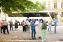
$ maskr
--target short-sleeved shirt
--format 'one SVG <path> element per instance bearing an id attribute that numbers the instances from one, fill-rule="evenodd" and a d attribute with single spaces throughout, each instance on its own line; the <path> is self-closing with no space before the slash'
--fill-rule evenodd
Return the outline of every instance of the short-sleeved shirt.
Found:
<path id="1" fill-rule="evenodd" d="M 35 29 L 35 23 L 33 22 L 31 22 L 31 30 L 34 29 Z"/>

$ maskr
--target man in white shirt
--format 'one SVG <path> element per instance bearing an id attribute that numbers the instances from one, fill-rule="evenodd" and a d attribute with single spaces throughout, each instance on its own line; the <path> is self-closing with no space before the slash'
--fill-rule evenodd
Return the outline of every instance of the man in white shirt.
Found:
<path id="1" fill-rule="evenodd" d="M 3 22 L 3 33 L 6 34 L 6 30 L 5 32 L 6 29 L 8 34 L 9 34 L 8 25 L 7 21 L 5 19 Z"/>

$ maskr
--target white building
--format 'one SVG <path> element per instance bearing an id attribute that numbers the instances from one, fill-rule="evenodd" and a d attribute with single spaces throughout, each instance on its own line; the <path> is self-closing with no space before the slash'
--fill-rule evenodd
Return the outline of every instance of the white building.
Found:
<path id="1" fill-rule="evenodd" d="M 58 13 L 59 22 L 61 19 L 62 21 L 63 15 L 63 0 L 44 0 L 44 2 L 46 6 L 46 10 L 52 11 L 56 11 L 54 12 Z"/>

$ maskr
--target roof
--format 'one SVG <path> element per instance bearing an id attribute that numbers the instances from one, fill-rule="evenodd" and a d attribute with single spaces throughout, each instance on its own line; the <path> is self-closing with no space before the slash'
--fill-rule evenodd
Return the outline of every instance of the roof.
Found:
<path id="1" fill-rule="evenodd" d="M 48 11 L 50 10 L 45 10 L 36 12 L 35 11 L 33 12 L 22 12 L 25 14 L 32 13 L 36 14 L 43 13 L 53 12 L 55 11 L 50 11 L 52 10 Z M 21 12 L 11 12 L 14 13 L 23 13 Z"/>

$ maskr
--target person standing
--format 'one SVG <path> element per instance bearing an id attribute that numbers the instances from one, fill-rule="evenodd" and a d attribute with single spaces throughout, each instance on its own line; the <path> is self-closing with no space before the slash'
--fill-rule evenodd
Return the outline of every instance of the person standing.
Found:
<path id="1" fill-rule="evenodd" d="M 23 32 L 26 32 L 26 23 L 23 19 L 22 24 L 23 28 Z"/>
<path id="2" fill-rule="evenodd" d="M 2 27 L 2 20 L 0 20 L 0 32 L 2 33 L 3 28 Z"/>
<path id="3" fill-rule="evenodd" d="M 51 17 L 48 22 L 48 32 L 51 32 L 52 22 Z"/>
<path id="4" fill-rule="evenodd" d="M 15 22 L 15 31 L 18 27 L 18 23 L 16 19 Z"/>
<path id="5" fill-rule="evenodd" d="M 30 24 L 29 20 L 26 20 L 26 28 L 27 26 L 26 30 L 29 31 L 31 30 L 29 30 L 30 28 Z"/>
<path id="6" fill-rule="evenodd" d="M 10 31 L 13 30 L 13 24 L 12 20 L 9 21 L 10 25 Z"/>
<path id="7" fill-rule="evenodd" d="M 42 42 L 44 42 L 46 39 L 46 35 L 47 25 L 46 20 L 44 20 L 42 26 Z"/>
<path id="8" fill-rule="evenodd" d="M 6 34 L 6 29 L 8 34 L 9 34 L 8 25 L 7 21 L 5 19 L 3 22 L 3 33 Z"/>
<path id="9" fill-rule="evenodd" d="M 3 31 L 3 21 L 5 20 L 0 21 L 2 22 L 1 30 L 1 34 Z"/>
<path id="10" fill-rule="evenodd" d="M 28 20 L 26 20 L 26 28 L 27 32 L 29 29 L 28 24 Z"/>
<path id="11" fill-rule="evenodd" d="M 42 24 L 41 20 L 39 20 L 38 27 L 38 36 L 40 40 L 41 38 L 41 32 Z"/>
<path id="12" fill-rule="evenodd" d="M 32 39 L 36 39 L 36 31 L 35 26 L 36 26 L 34 22 L 36 20 L 32 19 L 31 26 L 31 33 L 32 31 L 31 35 Z"/>
<path id="13" fill-rule="evenodd" d="M 56 29 L 57 23 L 58 22 L 57 19 L 54 18 L 54 33 L 56 33 Z"/>
<path id="14" fill-rule="evenodd" d="M 38 37 L 39 33 L 38 35 L 39 29 L 39 27 L 37 26 L 35 26 L 36 33 L 36 37 Z M 35 25 L 38 25 L 39 23 L 40 22 L 35 19 Z"/>

